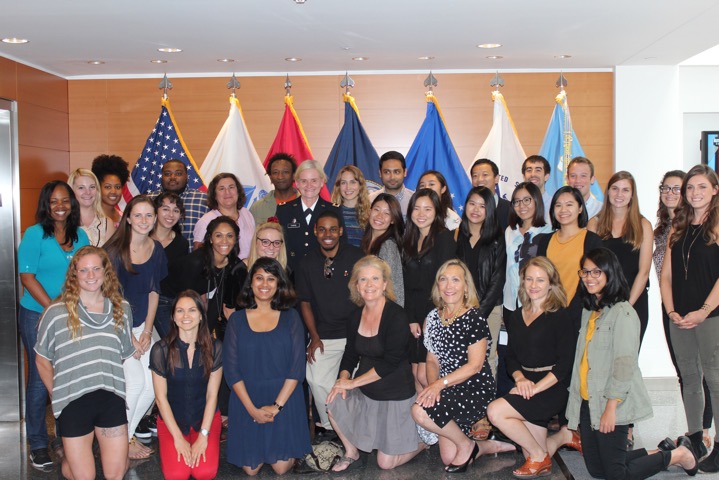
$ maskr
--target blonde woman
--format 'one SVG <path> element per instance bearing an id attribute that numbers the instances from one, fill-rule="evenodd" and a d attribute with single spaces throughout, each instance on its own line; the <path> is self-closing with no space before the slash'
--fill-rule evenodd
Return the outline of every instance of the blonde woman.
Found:
<path id="1" fill-rule="evenodd" d="M 71 186 L 80 206 L 81 220 L 81 227 L 87 234 L 91 245 L 101 247 L 112 235 L 116 229 L 114 221 L 106 216 L 103 209 L 99 181 L 95 175 L 90 169 L 79 168 L 70 173 L 67 183 Z"/>
<path id="2" fill-rule="evenodd" d="M 360 169 L 350 164 L 341 169 L 336 179 L 332 193 L 331 202 L 340 205 L 341 213 L 344 224 L 344 229 L 347 240 L 349 244 L 359 247 L 366 227 L 369 221 L 370 207 L 369 195 L 364 176 Z"/>
<path id="3" fill-rule="evenodd" d="M 94 478 L 96 472 L 92 446 L 95 436 L 99 444 L 103 474 L 106 479 L 122 479 L 128 465 L 127 418 L 125 411 L 125 387 L 123 363 L 136 352 L 131 339 L 132 312 L 129 305 L 121 296 L 119 282 L 108 256 L 102 249 L 87 245 L 77 251 L 69 264 L 62 295 L 45 310 L 39 325 L 38 338 L 35 348 L 37 369 L 44 384 L 52 394 L 52 409 L 62 433 L 62 440 L 65 454 L 61 467 L 64 478 Z"/>
<path id="4" fill-rule="evenodd" d="M 276 259 L 285 270 L 287 270 L 287 256 L 284 238 L 284 233 L 280 224 L 276 222 L 268 221 L 257 226 L 255 231 L 254 240 L 251 244 L 249 255 L 244 261 L 249 270 L 258 258 L 265 257 Z"/>

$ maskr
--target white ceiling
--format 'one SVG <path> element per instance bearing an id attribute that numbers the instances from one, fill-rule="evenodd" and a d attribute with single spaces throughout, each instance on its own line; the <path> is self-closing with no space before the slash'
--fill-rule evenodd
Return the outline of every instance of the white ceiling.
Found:
<path id="1" fill-rule="evenodd" d="M 308 0 L 301 6 L 290 0 L 0 0 L 0 37 L 24 37 L 31 41 L 24 45 L 0 44 L 1 55 L 68 78 L 135 76 L 179 75 L 274 74 L 316 72 L 356 72 L 516 70 L 605 69 L 620 65 L 675 65 L 719 44 L 719 0 L 608 0 L 600 1 L 572 0 L 437 0 Z M 501 43 L 503 47 L 489 51 L 477 48 L 477 43 Z M 183 53 L 170 54 L 157 52 L 158 47 L 182 47 Z M 301 57 L 302 62 L 288 63 L 285 57 Z M 169 63 L 157 65 L 149 62 L 154 59 L 166 59 Z M 220 58 L 234 58 L 234 63 L 217 63 Z M 104 60 L 104 65 L 88 65 L 89 60 Z M 352 61 L 355 56 L 370 57 L 366 62 Z M 573 56 L 563 61 L 554 57 L 564 53 Z M 500 60 L 485 59 L 489 55 L 502 55 Z M 433 60 L 418 60 L 419 56 L 434 56 Z"/>

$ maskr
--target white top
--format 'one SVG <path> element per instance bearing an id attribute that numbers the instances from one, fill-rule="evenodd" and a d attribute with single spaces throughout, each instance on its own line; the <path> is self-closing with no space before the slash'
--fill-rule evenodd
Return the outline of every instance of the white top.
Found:
<path id="1" fill-rule="evenodd" d="M 249 210 L 243 207 L 239 211 L 237 222 L 240 232 L 238 241 L 239 245 L 239 258 L 244 259 L 248 257 L 255 230 L 255 221 L 253 216 Z M 202 216 L 196 223 L 193 235 L 194 242 L 203 242 L 209 223 L 216 218 L 222 215 L 218 210 L 211 210 Z"/>

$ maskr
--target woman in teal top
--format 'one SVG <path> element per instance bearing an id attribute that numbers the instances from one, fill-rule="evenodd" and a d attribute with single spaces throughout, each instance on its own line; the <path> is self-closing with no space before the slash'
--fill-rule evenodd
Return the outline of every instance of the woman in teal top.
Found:
<path id="1" fill-rule="evenodd" d="M 42 312 L 61 292 L 70 260 L 78 249 L 89 244 L 88 236 L 80 227 L 80 207 L 70 186 L 63 181 L 53 181 L 44 185 L 41 191 L 36 212 L 36 224 L 27 229 L 18 248 L 18 261 L 20 278 L 25 294 L 21 297 L 18 319 L 20 335 L 28 357 L 28 383 L 26 393 L 26 430 L 31 452 L 30 457 L 34 467 L 42 469 L 53 465 L 47 450 L 49 440 L 45 422 L 47 391 L 40 378 L 35 363 L 34 349 L 37 338 L 37 327 Z"/>

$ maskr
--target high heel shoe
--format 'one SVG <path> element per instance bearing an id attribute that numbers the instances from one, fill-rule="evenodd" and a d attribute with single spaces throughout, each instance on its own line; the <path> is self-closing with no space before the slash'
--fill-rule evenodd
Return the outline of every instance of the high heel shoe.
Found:
<path id="1" fill-rule="evenodd" d="M 515 478 L 524 479 L 534 479 L 540 477 L 551 475 L 552 460 L 548 453 L 543 460 L 538 462 L 532 461 L 529 457 L 522 466 L 511 473 Z"/>
<path id="2" fill-rule="evenodd" d="M 569 448 L 573 449 L 577 451 L 583 455 L 582 443 L 580 434 L 574 430 L 570 430 L 572 436 L 571 441 L 564 445 Z"/>
<path id="3" fill-rule="evenodd" d="M 476 456 L 479 454 L 479 447 L 475 442 L 472 452 L 466 462 L 460 465 L 451 464 L 444 468 L 447 473 L 463 473 L 467 471 L 468 466 L 473 464 Z"/>

